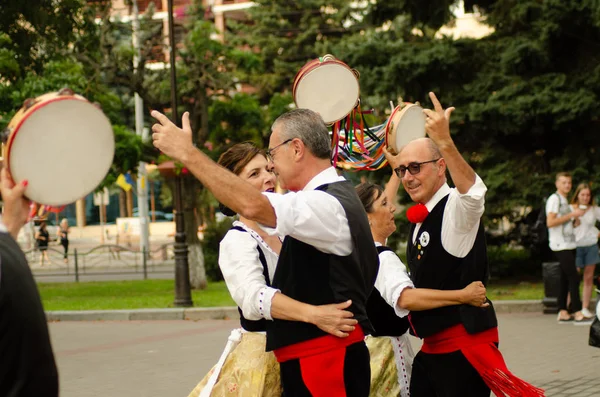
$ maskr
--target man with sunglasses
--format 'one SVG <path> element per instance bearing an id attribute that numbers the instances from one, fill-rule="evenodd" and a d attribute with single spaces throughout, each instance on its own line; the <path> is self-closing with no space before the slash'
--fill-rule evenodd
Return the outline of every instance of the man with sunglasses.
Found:
<path id="1" fill-rule="evenodd" d="M 446 290 L 462 288 L 475 280 L 487 284 L 489 273 L 483 224 L 480 219 L 483 213 L 486 187 L 481 179 L 464 159 L 454 144 L 449 131 L 449 119 L 454 107 L 443 109 L 435 94 L 429 93 L 435 110 L 425 109 L 427 138 L 417 139 L 404 146 L 396 156 L 386 151 L 386 156 L 395 173 L 400 177 L 405 190 L 417 205 L 409 210 L 408 217 L 413 222 L 407 246 L 407 260 L 415 288 L 426 288 Z M 412 334 L 424 339 L 423 347 L 414 359 L 410 390 L 411 397 L 447 396 L 452 397 L 478 397 L 489 396 L 492 389 L 497 395 L 515 395 L 517 389 L 524 396 L 544 395 L 542 391 L 524 382 L 509 372 L 497 348 L 498 342 L 497 319 L 491 302 L 486 308 L 466 305 L 451 306 L 408 314 Z M 446 180 L 447 168 L 456 187 L 450 188 Z"/>
<path id="2" fill-rule="evenodd" d="M 164 153 L 182 162 L 215 196 L 219 202 L 236 212 L 263 225 L 267 232 L 284 237 L 276 272 L 271 285 L 280 290 L 270 300 L 270 317 L 275 320 L 267 322 L 267 350 L 273 350 L 280 366 L 285 397 L 335 396 L 368 397 L 370 387 L 370 368 L 369 353 L 363 337 L 373 330 L 366 313 L 366 301 L 373 288 L 379 265 L 377 253 L 366 214 L 352 184 L 339 176 L 331 164 L 331 142 L 326 125 L 318 114 L 306 109 L 296 109 L 282 115 L 274 122 L 267 155 L 282 188 L 290 190 L 288 194 L 261 193 L 245 181 L 215 163 L 192 145 L 188 112 L 183 115 L 183 129 L 179 129 L 163 115 L 155 111 L 151 114 L 160 122 L 152 127 L 154 145 Z M 289 298 L 315 305 L 349 303 L 348 311 L 354 316 L 350 324 L 344 325 L 334 337 L 313 325 L 298 321 L 282 310 L 279 301 Z"/>

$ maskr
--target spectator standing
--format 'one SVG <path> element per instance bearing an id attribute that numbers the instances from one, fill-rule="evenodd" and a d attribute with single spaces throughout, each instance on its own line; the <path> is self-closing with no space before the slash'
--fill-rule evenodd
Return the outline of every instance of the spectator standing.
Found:
<path id="1" fill-rule="evenodd" d="M 571 201 L 571 206 L 572 210 L 580 209 L 586 211 L 579 219 L 578 225 L 574 228 L 576 243 L 576 266 L 579 273 L 583 275 L 582 314 L 589 319 L 593 319 L 594 315 L 589 309 L 592 292 L 594 272 L 596 264 L 600 262 L 600 258 L 598 244 L 598 236 L 600 232 L 595 226 L 597 221 L 600 221 L 600 208 L 596 206 L 592 195 L 590 186 L 585 183 L 579 184 Z"/>
<path id="2" fill-rule="evenodd" d="M 579 290 L 579 275 L 576 269 L 575 261 L 576 255 L 576 243 L 574 229 L 577 219 L 585 214 L 585 210 L 579 208 L 572 209 L 566 197 L 572 189 L 572 178 L 570 174 L 565 172 L 558 172 L 556 176 L 555 185 L 557 189 L 547 200 L 546 205 L 547 224 L 549 237 L 549 247 L 554 253 L 560 265 L 561 272 L 558 299 L 559 312 L 557 322 L 562 323 L 573 321 L 580 322 L 587 321 L 581 311 L 582 307 Z M 571 300 L 571 311 L 574 315 L 570 314 L 567 305 L 567 297 L 570 293 Z"/>
<path id="3" fill-rule="evenodd" d="M 67 218 L 63 218 L 60 223 L 57 233 L 60 244 L 63 246 L 64 252 L 64 263 L 68 263 L 68 256 L 69 238 L 68 240 L 69 226 Z"/>
<path id="4" fill-rule="evenodd" d="M 47 249 L 48 251 L 49 233 L 45 221 L 41 221 L 39 229 L 35 236 L 37 248 L 39 249 L 40 253 L 40 266 L 44 266 L 44 259 L 48 260 L 48 263 L 52 263 L 51 262 L 48 255 Z"/>

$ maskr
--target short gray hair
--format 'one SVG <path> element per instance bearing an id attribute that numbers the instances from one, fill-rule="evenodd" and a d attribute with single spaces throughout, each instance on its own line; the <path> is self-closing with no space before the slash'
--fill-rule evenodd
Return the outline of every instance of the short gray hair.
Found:
<path id="1" fill-rule="evenodd" d="M 321 116 L 317 113 L 308 109 L 294 109 L 279 116 L 272 125 L 272 131 L 281 124 L 282 128 L 281 137 L 282 141 L 295 138 L 299 138 L 314 156 L 321 159 L 331 159 L 331 139 L 327 128 Z"/>
<path id="2" fill-rule="evenodd" d="M 428 139 L 428 144 L 430 152 L 433 158 L 438 158 L 438 159 L 443 157 L 439 148 L 435 142 L 430 138 L 426 138 Z"/>

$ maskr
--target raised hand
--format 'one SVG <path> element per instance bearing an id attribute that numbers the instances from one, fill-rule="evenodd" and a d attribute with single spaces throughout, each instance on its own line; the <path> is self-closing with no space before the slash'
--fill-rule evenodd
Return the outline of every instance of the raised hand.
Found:
<path id="1" fill-rule="evenodd" d="M 462 290 L 464 296 L 462 300 L 463 303 L 478 307 L 487 307 L 490 305 L 487 301 L 486 293 L 486 289 L 481 281 L 474 281 Z"/>
<path id="2" fill-rule="evenodd" d="M 152 125 L 152 133 L 153 145 L 165 154 L 176 160 L 185 164 L 189 153 L 195 149 L 192 140 L 192 133 L 189 118 L 189 112 L 184 112 L 182 119 L 182 128 L 178 127 L 163 114 L 155 110 L 150 113 L 159 123 Z"/>
<path id="3" fill-rule="evenodd" d="M 351 300 L 336 304 L 323 305 L 319 306 L 314 306 L 311 316 L 310 322 L 322 330 L 330 334 L 340 338 L 347 337 L 351 331 L 355 330 L 355 326 L 358 322 L 350 311 L 344 310 L 351 305 Z"/>
<path id="4" fill-rule="evenodd" d="M 16 239 L 21 228 L 24 226 L 28 219 L 30 208 L 30 201 L 24 197 L 25 190 L 29 181 L 25 180 L 18 184 L 15 183 L 5 167 L 0 173 L 0 190 L 4 205 L 2 217 L 2 221 L 12 236 Z"/>
<path id="5" fill-rule="evenodd" d="M 423 111 L 426 116 L 426 125 L 425 125 L 427 134 L 438 146 L 451 141 L 449 127 L 451 114 L 455 109 L 454 107 L 450 107 L 444 110 L 441 104 L 434 93 L 430 91 L 429 96 L 434 106 L 434 110 L 428 109 L 424 109 Z"/>
<path id="6" fill-rule="evenodd" d="M 390 152 L 384 145 L 383 149 L 383 152 L 389 164 L 392 169 L 393 170 L 399 166 L 400 164 L 400 156 L 401 155 Z"/>

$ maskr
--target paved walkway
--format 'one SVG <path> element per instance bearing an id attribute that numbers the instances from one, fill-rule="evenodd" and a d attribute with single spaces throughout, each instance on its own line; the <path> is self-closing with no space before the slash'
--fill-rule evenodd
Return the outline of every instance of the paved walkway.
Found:
<path id="1" fill-rule="evenodd" d="M 218 359 L 230 330 L 238 323 L 233 320 L 206 320 L 196 321 L 57 322 L 49 324 L 61 377 L 61 397 L 110 396 L 147 397 L 186 396 L 189 392 Z M 567 396 L 588 397 L 600 395 L 600 349 L 587 346 L 589 326 L 562 325 L 556 324 L 555 315 L 525 314 L 499 314 L 501 342 L 500 346 L 508 365 L 515 374 L 547 390 L 547 396 Z"/>

